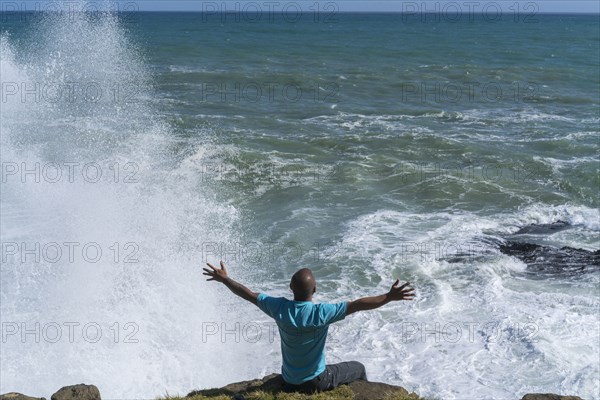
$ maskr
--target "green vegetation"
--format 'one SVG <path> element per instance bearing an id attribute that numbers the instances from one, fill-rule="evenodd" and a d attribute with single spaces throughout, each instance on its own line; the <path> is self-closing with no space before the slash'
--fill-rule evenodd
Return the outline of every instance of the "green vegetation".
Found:
<path id="1" fill-rule="evenodd" d="M 297 393 L 270 393 L 262 391 L 253 391 L 243 395 L 248 400 L 350 400 L 354 398 L 354 393 L 350 387 L 343 385 L 333 390 L 325 392 L 310 395 Z M 200 394 L 189 397 L 164 397 L 159 400 L 204 400 L 208 399 L 213 400 L 231 400 L 232 395 L 219 394 L 215 393 L 215 395 L 204 395 Z M 391 394 L 385 397 L 385 400 L 420 400 L 420 398 L 415 396 L 395 394 Z"/>

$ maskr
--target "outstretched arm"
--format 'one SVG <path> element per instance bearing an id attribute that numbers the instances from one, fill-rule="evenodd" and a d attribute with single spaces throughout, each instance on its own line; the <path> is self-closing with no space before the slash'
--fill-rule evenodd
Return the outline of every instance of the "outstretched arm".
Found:
<path id="1" fill-rule="evenodd" d="M 214 280 L 222 283 L 230 289 L 233 293 L 242 298 L 251 302 L 256 305 L 257 301 L 258 293 L 252 291 L 243 285 L 239 283 L 228 277 L 227 270 L 223 261 L 220 262 L 221 269 L 218 269 L 209 263 L 206 264 L 212 269 L 204 268 L 203 269 L 205 272 L 202 274 L 209 276 L 208 281 Z"/>
<path id="2" fill-rule="evenodd" d="M 410 283 L 408 282 L 399 287 L 399 280 L 398 278 L 392 286 L 389 292 L 378 296 L 366 297 L 348 302 L 347 307 L 346 315 L 349 315 L 355 312 L 375 309 L 384 305 L 392 301 L 405 300 L 412 300 L 414 296 L 414 288 L 410 287 Z"/>

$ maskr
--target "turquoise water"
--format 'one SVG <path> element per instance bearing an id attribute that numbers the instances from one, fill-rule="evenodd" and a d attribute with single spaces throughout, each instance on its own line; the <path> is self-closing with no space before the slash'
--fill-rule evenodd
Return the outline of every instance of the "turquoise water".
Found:
<path id="1" fill-rule="evenodd" d="M 252 169 L 247 165 L 261 165 L 272 175 L 286 171 L 269 171 L 271 162 L 289 163 L 302 176 L 301 167 L 331 167 L 334 181 L 322 187 L 331 201 L 347 207 L 366 207 L 374 196 L 379 199 L 376 208 L 396 207 L 399 201 L 422 212 L 452 209 L 493 213 L 537 202 L 555 205 L 571 202 L 596 208 L 598 180 L 597 170 L 598 94 L 598 25 L 595 16 L 544 16 L 536 23 L 517 23 L 510 21 L 493 24 L 481 19 L 470 23 L 423 23 L 395 15 L 342 15 L 336 23 L 287 23 L 283 20 L 267 24 L 202 22 L 202 15 L 170 14 L 145 14 L 131 30 L 149 47 L 147 62 L 154 68 L 157 92 L 170 102 L 164 117 L 173 119 L 182 135 L 194 135 L 199 126 L 213 130 L 220 143 L 232 144 L 241 151 L 231 161 L 233 167 Z M 260 166 L 254 181 L 230 182 L 237 191 L 254 190 L 270 177 L 260 175 Z M 319 192 L 319 184 L 298 186 L 303 196 Z M 349 191 L 365 191 L 365 201 L 347 197 Z M 268 201 L 284 194 L 269 184 Z M 428 182 L 421 179 L 423 169 L 435 178 Z M 468 175 L 467 184 L 452 178 Z M 279 220 L 282 215 L 275 212 L 271 219 Z M 320 205 L 317 200 L 304 205 Z"/>
<path id="2" fill-rule="evenodd" d="M 124 17 L 2 19 L 2 83 L 97 83 L 105 95 L 97 102 L 77 100 L 35 101 L 8 94 L 2 105 L 2 157 L 5 162 L 98 162 L 102 165 L 134 163 L 137 183 L 128 185 L 111 182 L 2 182 L 2 242 L 99 241 L 137 244 L 140 261 L 133 266 L 106 261 L 89 268 L 89 263 L 4 262 L 2 272 L 2 322 L 102 321 L 101 325 L 136 322 L 139 344 L 8 341 L 2 352 L 2 389 L 47 396 L 53 388 L 78 379 L 96 383 L 108 397 L 130 398 L 222 384 L 280 370 L 279 342 L 208 338 L 202 335 L 207 325 L 266 323 L 266 317 L 199 277 L 198 264 L 225 259 L 234 277 L 256 290 L 285 295 L 292 271 L 307 265 L 316 272 L 321 301 L 337 301 L 386 291 L 396 277 L 413 282 L 420 297 L 410 304 L 396 304 L 342 321 L 328 344 L 328 362 L 356 359 L 366 364 L 370 379 L 399 384 L 425 395 L 451 399 L 510 398 L 529 392 L 554 392 L 598 399 L 598 273 L 533 278 L 522 261 L 499 253 L 493 244 L 529 224 L 567 221 L 574 228 L 533 240 L 546 244 L 596 250 L 600 247 L 598 148 L 600 89 L 600 33 L 597 15 L 538 15 L 534 23 L 509 20 L 492 23 L 482 18 L 457 23 L 408 19 L 402 15 L 339 14 L 334 21 L 229 22 L 186 13 L 140 13 Z M 22 378 L 41 365 L 47 372 L 33 385 Z M 132 365 L 122 377 L 114 375 L 111 365 Z M 471 252 L 473 257 L 450 263 L 455 252 Z M 484 327 L 490 322 L 499 326 L 497 336 Z"/>

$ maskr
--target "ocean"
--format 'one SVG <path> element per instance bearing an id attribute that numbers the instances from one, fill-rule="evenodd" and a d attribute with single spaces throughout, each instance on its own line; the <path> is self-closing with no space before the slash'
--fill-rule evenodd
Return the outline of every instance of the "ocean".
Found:
<path id="1" fill-rule="evenodd" d="M 295 269 L 310 267 L 317 278 L 316 302 L 336 302 L 384 293 L 398 277 L 416 287 L 417 299 L 353 315 L 330 327 L 326 353 L 328 363 L 356 360 L 365 364 L 369 379 L 402 386 L 421 395 L 444 399 L 514 399 L 531 392 L 553 392 L 600 400 L 599 189 L 600 22 L 597 15 L 511 15 L 495 20 L 478 15 L 458 20 L 427 14 L 306 14 L 259 18 L 254 14 L 134 13 L 1 13 L 1 238 L 2 242 L 0 391 L 48 397 L 61 386 L 83 382 L 97 385 L 106 399 L 155 398 L 259 377 L 280 370 L 281 356 L 276 328 L 268 317 L 215 282 L 206 282 L 201 274 L 204 263 L 224 260 L 231 276 L 255 291 L 290 297 L 289 280 Z M 524 252 L 511 251 L 511 246 L 526 246 Z"/>

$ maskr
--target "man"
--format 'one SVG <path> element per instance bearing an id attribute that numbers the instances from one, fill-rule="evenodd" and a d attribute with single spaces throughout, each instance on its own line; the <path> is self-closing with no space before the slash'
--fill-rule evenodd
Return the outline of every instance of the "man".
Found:
<path id="1" fill-rule="evenodd" d="M 284 390 L 289 391 L 309 392 L 325 391 L 356 380 L 367 380 L 365 369 L 361 363 L 355 361 L 326 365 L 325 360 L 324 348 L 329 324 L 342 320 L 347 316 L 358 311 L 375 309 L 392 301 L 413 299 L 415 290 L 409 286 L 409 282 L 399 286 L 399 279 L 394 283 L 389 292 L 378 296 L 360 298 L 353 301 L 332 304 L 324 303 L 316 304 L 311 301 L 316 291 L 316 282 L 311 270 L 307 268 L 300 269 L 292 277 L 290 287 L 294 296 L 294 301 L 281 297 L 277 298 L 254 292 L 229 277 L 224 262 L 220 261 L 220 270 L 207 262 L 209 268 L 203 268 L 208 281 L 214 280 L 225 284 L 232 292 L 256 305 L 264 312 L 275 320 L 278 326 L 281 339 L 282 362 L 282 377 L 285 383 Z"/>

